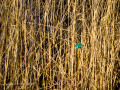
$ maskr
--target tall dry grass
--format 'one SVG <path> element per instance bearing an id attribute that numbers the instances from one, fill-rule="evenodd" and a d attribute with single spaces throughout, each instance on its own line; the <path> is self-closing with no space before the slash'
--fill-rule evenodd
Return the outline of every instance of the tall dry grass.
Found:
<path id="1" fill-rule="evenodd" d="M 30 90 L 76 90 L 113 90 L 118 89 L 119 82 L 120 76 L 120 0 L 1 0 L 0 3 L 0 90 L 17 90 L 21 89 Z M 76 51 L 75 45 L 80 41 L 84 46 Z"/>

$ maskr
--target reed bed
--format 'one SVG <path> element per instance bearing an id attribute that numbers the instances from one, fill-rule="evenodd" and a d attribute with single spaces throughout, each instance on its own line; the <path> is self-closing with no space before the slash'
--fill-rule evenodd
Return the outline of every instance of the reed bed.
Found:
<path id="1" fill-rule="evenodd" d="M 54 90 L 119 90 L 118 85 L 120 85 L 120 0 L 1 0 L 0 3 L 0 90 Z M 85 46 L 83 46 L 77 50 L 76 49 L 75 45 L 80 42 Z"/>

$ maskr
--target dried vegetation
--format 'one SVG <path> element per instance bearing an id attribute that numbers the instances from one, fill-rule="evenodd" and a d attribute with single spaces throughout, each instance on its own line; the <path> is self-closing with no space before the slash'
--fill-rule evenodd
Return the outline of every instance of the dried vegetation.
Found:
<path id="1" fill-rule="evenodd" d="M 21 89 L 28 90 L 74 90 L 109 90 L 114 90 L 118 88 L 120 77 L 120 0 L 1 0 L 0 3 L 0 90 L 17 90 Z M 75 45 L 80 41 L 84 46 L 76 51 Z"/>

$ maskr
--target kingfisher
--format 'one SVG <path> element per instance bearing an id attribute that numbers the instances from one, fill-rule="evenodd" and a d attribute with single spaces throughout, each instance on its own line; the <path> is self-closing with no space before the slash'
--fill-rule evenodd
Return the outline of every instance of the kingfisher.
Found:
<path id="1" fill-rule="evenodd" d="M 76 50 L 79 50 L 77 49 L 83 46 L 81 43 L 78 43 L 78 45 L 77 43 L 75 47 L 77 47 Z"/>

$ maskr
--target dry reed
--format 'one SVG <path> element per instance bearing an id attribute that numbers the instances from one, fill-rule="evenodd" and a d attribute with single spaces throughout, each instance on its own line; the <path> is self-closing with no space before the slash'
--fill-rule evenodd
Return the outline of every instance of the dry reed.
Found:
<path id="1" fill-rule="evenodd" d="M 0 65 L 0 90 L 16 90 L 20 89 L 29 90 L 88 90 L 112 90 L 118 89 L 118 85 L 120 85 L 120 23 L 120 0 L 1 0 L 0 3 Z M 85 45 L 77 50 L 76 51 L 75 45 L 80 42 Z"/>

